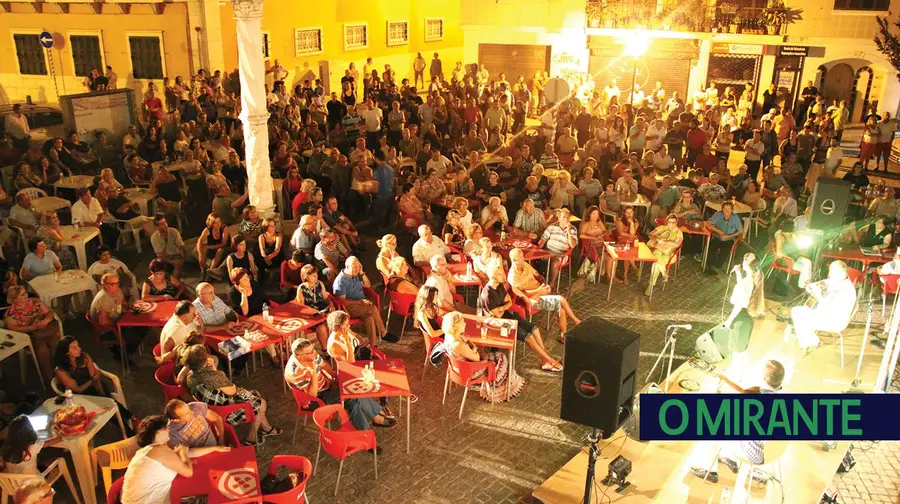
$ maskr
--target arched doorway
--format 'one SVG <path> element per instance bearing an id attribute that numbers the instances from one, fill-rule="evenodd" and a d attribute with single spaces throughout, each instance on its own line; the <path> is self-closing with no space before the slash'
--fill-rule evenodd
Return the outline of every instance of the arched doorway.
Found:
<path id="1" fill-rule="evenodd" d="M 820 92 L 824 97 L 828 104 L 833 100 L 844 100 L 849 99 L 853 86 L 855 78 L 853 69 L 849 64 L 841 63 L 831 67 L 824 76 L 823 85 Z"/>
<path id="2" fill-rule="evenodd" d="M 851 107 L 851 122 L 859 122 L 868 112 L 870 95 L 874 74 L 869 66 L 864 66 L 855 71 L 850 103 Z"/>

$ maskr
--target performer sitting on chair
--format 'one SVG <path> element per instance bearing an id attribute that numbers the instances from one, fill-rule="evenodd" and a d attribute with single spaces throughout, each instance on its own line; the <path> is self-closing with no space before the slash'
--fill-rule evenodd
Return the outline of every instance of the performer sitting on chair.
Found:
<path id="1" fill-rule="evenodd" d="M 793 327 L 804 356 L 819 346 L 819 339 L 815 331 L 840 332 L 846 328 L 852 316 L 856 302 L 856 290 L 853 284 L 847 277 L 847 264 L 837 259 L 829 265 L 829 274 L 826 280 L 807 285 L 806 289 L 812 300 L 816 301 L 815 307 L 805 306 L 792 307 L 791 314 Z M 785 328 L 785 336 L 788 340 L 790 333 L 790 325 Z"/>
<path id="2" fill-rule="evenodd" d="M 760 440 L 744 441 L 713 443 L 711 447 L 717 455 L 717 460 L 707 463 L 704 467 L 698 466 L 691 466 L 689 470 L 693 474 L 712 483 L 718 483 L 718 475 L 717 468 L 718 462 L 725 464 L 732 472 L 737 473 L 739 469 L 739 462 L 732 456 L 736 456 L 753 464 L 765 464 L 764 450 L 765 442 Z M 781 391 L 785 375 L 785 370 L 782 364 L 776 360 L 768 360 L 765 364 L 763 372 L 764 385 L 753 386 L 748 388 L 743 388 L 723 375 L 719 375 L 720 380 L 741 394 L 774 393 Z"/>

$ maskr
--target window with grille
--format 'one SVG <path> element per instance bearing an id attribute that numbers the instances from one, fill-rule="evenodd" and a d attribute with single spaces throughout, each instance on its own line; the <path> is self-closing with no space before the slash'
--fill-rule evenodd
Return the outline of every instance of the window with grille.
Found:
<path id="1" fill-rule="evenodd" d="M 874 11 L 888 11 L 890 7 L 890 0 L 834 0 L 834 10 L 851 10 Z"/>
<path id="2" fill-rule="evenodd" d="M 387 46 L 395 46 L 408 44 L 409 40 L 408 27 L 408 21 L 387 21 Z"/>
<path id="3" fill-rule="evenodd" d="M 350 50 L 366 48 L 368 45 L 367 28 L 367 24 L 348 24 L 344 26 L 344 46 L 345 50 Z"/>
<path id="4" fill-rule="evenodd" d="M 83 77 L 89 75 L 92 68 L 98 69 L 102 74 L 103 70 L 99 36 L 79 36 L 73 35 L 69 37 L 72 51 L 75 73 L 76 76 Z"/>
<path id="5" fill-rule="evenodd" d="M 444 32 L 443 31 L 443 19 L 425 19 L 425 42 L 439 41 L 443 39 Z"/>
<path id="6" fill-rule="evenodd" d="M 132 72 L 135 79 L 163 79 L 163 73 L 160 42 L 160 38 L 155 36 L 130 36 L 129 41 L 132 65 Z"/>
<path id="7" fill-rule="evenodd" d="M 264 58 L 269 58 L 270 56 L 269 45 L 269 33 L 264 32 L 262 35 L 262 50 Z"/>
<path id="8" fill-rule="evenodd" d="M 295 54 L 297 55 L 317 53 L 322 51 L 322 28 L 308 28 L 306 29 L 295 29 Z"/>
<path id="9" fill-rule="evenodd" d="M 43 47 L 40 45 L 39 36 L 36 34 L 14 34 L 14 39 L 19 66 L 20 74 L 25 75 L 47 75 L 47 70 Z"/>

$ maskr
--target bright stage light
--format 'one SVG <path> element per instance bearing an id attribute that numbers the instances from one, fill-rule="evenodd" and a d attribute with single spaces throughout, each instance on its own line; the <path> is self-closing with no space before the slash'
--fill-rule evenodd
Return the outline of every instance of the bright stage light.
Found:
<path id="1" fill-rule="evenodd" d="M 634 58 L 638 58 L 644 55 L 648 50 L 650 43 L 650 36 L 645 32 L 639 30 L 631 32 L 623 39 L 624 45 L 624 55 Z"/>
<path id="2" fill-rule="evenodd" d="M 796 239 L 796 244 L 799 249 L 806 249 L 813 245 L 813 237 L 809 235 L 802 235 Z"/>

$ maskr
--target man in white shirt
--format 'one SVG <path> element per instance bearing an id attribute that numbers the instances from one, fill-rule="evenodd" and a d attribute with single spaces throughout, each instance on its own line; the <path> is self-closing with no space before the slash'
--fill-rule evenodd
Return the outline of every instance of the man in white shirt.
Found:
<path id="1" fill-rule="evenodd" d="M 453 277 L 448 268 L 446 258 L 442 255 L 434 255 L 429 262 L 431 269 L 430 273 L 424 285 L 436 288 L 438 292 L 436 300 L 441 315 L 454 311 L 458 311 L 465 314 L 475 314 L 476 310 L 462 302 L 457 301 L 454 297 L 456 287 Z"/>
<path id="2" fill-rule="evenodd" d="M 426 265 L 435 255 L 445 256 L 451 252 L 448 246 L 438 237 L 434 236 L 430 227 L 425 224 L 421 224 L 418 229 L 419 240 L 415 242 L 412 248 L 413 260 L 416 265 Z"/>
<path id="3" fill-rule="evenodd" d="M 366 101 L 367 109 L 360 114 L 364 121 L 366 132 L 366 144 L 369 149 L 373 150 L 378 148 L 378 142 L 381 132 L 383 116 L 382 110 L 374 105 L 371 99 Z"/>
<path id="4" fill-rule="evenodd" d="M 892 261 L 881 265 L 877 269 L 878 275 L 895 275 L 900 274 L 900 250 L 894 252 L 895 253 Z"/>
<path id="5" fill-rule="evenodd" d="M 499 197 L 494 196 L 490 198 L 487 206 L 482 210 L 480 223 L 481 223 L 482 228 L 486 230 L 494 228 L 498 231 L 509 224 L 508 214 L 506 208 L 503 206 Z"/>
<path id="6" fill-rule="evenodd" d="M 370 166 L 374 165 L 374 157 L 371 151 L 366 148 L 366 139 L 362 138 L 357 138 L 355 148 L 350 152 L 349 159 L 349 163 L 352 165 L 356 165 L 360 156 L 361 156 L 366 160 L 366 164 Z"/>
<path id="7" fill-rule="evenodd" d="M 6 116 L 4 124 L 4 131 L 12 137 L 15 147 L 23 153 L 29 149 L 30 137 L 30 128 L 28 124 L 27 118 L 22 112 L 21 103 L 13 105 L 12 113 Z"/>
<path id="8" fill-rule="evenodd" d="M 791 314 L 794 331 L 804 356 L 819 346 L 819 339 L 815 331 L 837 332 L 843 331 L 848 325 L 856 303 L 856 290 L 853 284 L 847 277 L 847 264 L 839 260 L 832 262 L 829 266 L 829 273 L 824 289 L 817 283 L 807 285 L 807 290 L 817 302 L 815 308 L 804 306 L 793 307 Z M 785 328 L 786 340 L 790 334 L 790 325 Z"/>
<path id="9" fill-rule="evenodd" d="M 665 121 L 661 119 L 655 119 L 648 128 L 645 135 L 645 143 L 644 150 L 651 150 L 655 151 L 661 144 L 667 132 Z"/>
<path id="10" fill-rule="evenodd" d="M 446 177 L 452 164 L 452 162 L 446 157 L 442 155 L 440 151 L 436 149 L 432 149 L 431 153 L 431 157 L 426 164 L 426 173 L 434 169 L 439 175 L 442 178 Z"/>
<path id="11" fill-rule="evenodd" d="M 615 79 L 612 79 L 609 85 L 604 88 L 604 99 L 605 97 L 604 107 L 608 106 L 610 100 L 614 97 L 620 97 L 620 90 L 617 85 Z"/>
<path id="12" fill-rule="evenodd" d="M 73 223 L 80 223 L 81 226 L 99 228 L 104 244 L 114 244 L 118 241 L 119 233 L 118 229 L 114 226 L 103 222 L 104 212 L 98 200 L 92 198 L 89 188 L 81 188 L 77 190 L 78 201 L 72 206 L 71 213 Z"/>
<path id="13" fill-rule="evenodd" d="M 159 360 L 165 361 L 168 354 L 172 352 L 179 353 L 189 335 L 194 331 L 204 333 L 204 327 L 202 318 L 196 316 L 196 310 L 190 301 L 183 300 L 179 302 L 173 314 L 163 327 L 160 334 L 160 342 L 161 350 Z"/>
<path id="14" fill-rule="evenodd" d="M 20 191 L 16 196 L 16 204 L 10 210 L 8 219 L 10 225 L 22 229 L 27 239 L 34 236 L 40 224 L 40 222 L 32 207 L 30 196 Z"/>
<path id="15" fill-rule="evenodd" d="M 284 66 L 280 65 L 279 60 L 275 59 L 273 66 L 268 69 L 266 73 L 269 74 L 269 73 L 273 74 L 274 82 L 284 81 L 288 77 L 288 72 Z"/>
<path id="16" fill-rule="evenodd" d="M 211 149 L 214 160 L 223 164 L 228 160 L 230 153 L 236 153 L 235 149 L 230 146 L 230 138 L 227 136 L 223 136 L 218 144 Z"/>
<path id="17" fill-rule="evenodd" d="M 827 151 L 825 161 L 823 167 L 822 175 L 828 177 L 834 177 L 837 170 L 841 165 L 844 156 L 843 151 L 839 144 L 839 140 L 833 137 L 830 141 L 830 146 Z"/>
<path id="18" fill-rule="evenodd" d="M 120 283 L 120 287 L 130 300 L 135 300 L 138 298 L 137 283 L 136 278 L 125 263 L 113 257 L 110 249 L 106 244 L 97 249 L 96 254 L 98 259 L 91 264 L 87 271 L 88 275 L 92 277 L 99 283 L 104 275 L 108 273 L 116 273 L 119 277 Z"/>

